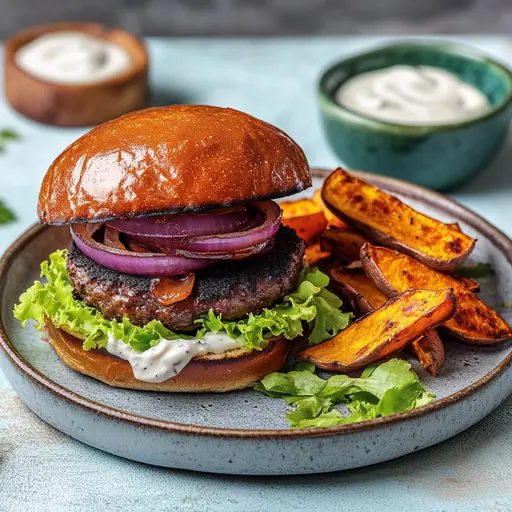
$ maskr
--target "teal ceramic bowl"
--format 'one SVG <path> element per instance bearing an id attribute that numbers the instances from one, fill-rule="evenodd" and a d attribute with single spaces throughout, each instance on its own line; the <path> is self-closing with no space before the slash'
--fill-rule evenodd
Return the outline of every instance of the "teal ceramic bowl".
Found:
<path id="1" fill-rule="evenodd" d="M 323 125 L 331 147 L 346 167 L 394 177 L 438 190 L 451 189 L 465 182 L 487 167 L 505 141 L 511 118 L 512 74 L 507 68 L 476 50 L 457 44 L 404 42 L 382 47 L 339 61 L 325 71 L 319 82 L 319 99 Z M 401 125 L 377 120 L 342 107 L 334 99 L 335 92 L 346 80 L 360 73 L 384 68 L 399 64 L 436 66 L 446 69 L 483 92 L 489 100 L 490 109 L 480 116 L 453 124 L 422 126 Z"/>

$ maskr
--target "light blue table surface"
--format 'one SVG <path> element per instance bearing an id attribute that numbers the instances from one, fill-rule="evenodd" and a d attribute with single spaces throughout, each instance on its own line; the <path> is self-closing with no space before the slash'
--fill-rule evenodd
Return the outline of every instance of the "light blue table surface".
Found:
<path id="1" fill-rule="evenodd" d="M 435 447 L 377 466 L 335 474 L 276 478 L 220 476 L 150 467 L 111 456 L 77 442 L 43 423 L 22 404 L 0 373 L 0 511 L 28 510 L 175 510 L 208 511 L 296 510 L 449 511 L 512 510 L 512 397 L 486 420 L 455 438 Z M 249 40 L 193 39 L 149 41 L 151 60 L 151 85 L 158 103 L 180 102 L 203 103 L 234 107 L 264 119 L 284 129 L 304 148 L 312 166 L 332 167 L 337 163 L 321 132 L 315 94 L 315 84 L 321 70 L 337 57 L 383 41 L 373 38 L 338 38 Z M 15 238 L 36 220 L 35 206 L 41 179 L 52 160 L 85 130 L 45 127 L 21 118 L 0 100 L 0 127 L 11 127 L 22 135 L 22 143 L 12 143 L 0 157 L 0 195 L 17 213 L 18 221 L 0 228 L 0 252 L 4 251 Z M 512 236 L 512 139 L 488 170 L 453 196 L 479 213 L 508 234 Z M 487 51 L 512 66 L 512 39 L 466 37 L 457 39 Z"/>

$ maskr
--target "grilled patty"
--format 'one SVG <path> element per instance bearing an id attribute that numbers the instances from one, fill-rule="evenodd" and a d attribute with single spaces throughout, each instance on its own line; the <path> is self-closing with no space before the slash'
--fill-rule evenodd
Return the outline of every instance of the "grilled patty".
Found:
<path id="1" fill-rule="evenodd" d="M 257 314 L 262 308 L 274 306 L 282 297 L 296 288 L 303 262 L 305 243 L 294 231 L 286 227 L 281 227 L 276 236 L 274 248 L 267 254 L 243 260 L 222 262 L 197 274 L 192 295 L 182 301 L 166 306 L 156 301 L 150 293 L 152 278 L 122 274 L 106 268 L 87 257 L 73 244 L 69 250 L 67 268 L 70 281 L 74 287 L 76 296 L 91 306 L 98 308 L 106 318 L 120 320 L 126 315 L 132 323 L 143 326 L 155 318 L 174 331 L 189 331 L 199 327 L 193 321 L 212 310 L 227 320 L 237 320 L 252 312 Z"/>

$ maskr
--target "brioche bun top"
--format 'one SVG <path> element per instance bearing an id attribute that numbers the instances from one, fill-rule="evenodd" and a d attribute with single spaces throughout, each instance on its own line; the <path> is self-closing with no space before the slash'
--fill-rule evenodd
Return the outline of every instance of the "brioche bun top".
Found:
<path id="1" fill-rule="evenodd" d="M 269 124 L 237 110 L 210 106 L 190 105 L 175 105 L 167 107 L 157 107 L 131 113 L 98 126 L 69 146 L 51 165 L 43 181 L 39 197 L 38 214 L 43 224 L 60 224 L 97 221 L 169 213 L 190 212 L 286 196 L 311 186 L 311 174 L 305 155 L 298 145 L 282 131 Z"/>

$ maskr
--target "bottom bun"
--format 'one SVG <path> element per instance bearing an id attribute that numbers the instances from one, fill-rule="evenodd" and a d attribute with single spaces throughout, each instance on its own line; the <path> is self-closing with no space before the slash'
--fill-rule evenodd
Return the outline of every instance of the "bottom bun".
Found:
<path id="1" fill-rule="evenodd" d="M 176 376 L 161 383 L 146 382 L 135 379 L 130 363 L 103 351 L 97 350 L 83 351 L 81 339 L 61 329 L 56 328 L 47 318 L 46 323 L 48 340 L 59 357 L 71 368 L 76 371 L 115 387 L 153 391 L 182 392 L 224 392 L 252 387 L 266 375 L 279 370 L 284 366 L 287 360 L 299 347 L 302 341 L 301 337 L 289 341 L 283 337 L 271 338 L 265 350 L 248 352 L 241 349 L 231 350 L 220 355 L 208 355 L 192 359 L 188 365 Z"/>

